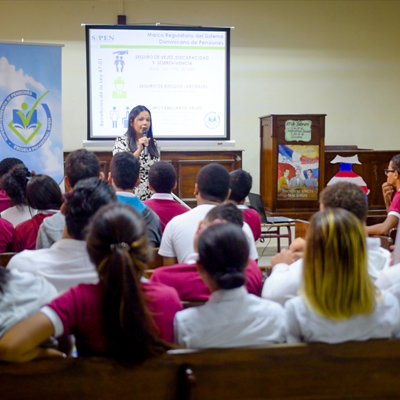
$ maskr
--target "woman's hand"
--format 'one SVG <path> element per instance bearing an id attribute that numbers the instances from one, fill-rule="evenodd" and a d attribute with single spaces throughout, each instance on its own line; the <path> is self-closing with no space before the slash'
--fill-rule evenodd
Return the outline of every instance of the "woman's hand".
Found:
<path id="1" fill-rule="evenodd" d="M 296 238 L 289 247 L 293 255 L 294 260 L 298 260 L 298 259 L 303 257 L 305 247 L 306 243 L 305 239 L 301 238 Z"/>
<path id="2" fill-rule="evenodd" d="M 272 267 L 280 263 L 291 264 L 295 261 L 293 257 L 293 255 L 291 251 L 287 249 L 282 250 L 282 251 L 271 258 L 271 265 Z"/>
<path id="3" fill-rule="evenodd" d="M 139 158 L 140 155 L 144 148 L 145 146 L 146 148 L 149 144 L 150 139 L 147 137 L 143 137 L 145 136 L 138 138 L 137 146 L 137 150 L 132 154 L 137 158 Z"/>
<path id="4" fill-rule="evenodd" d="M 386 182 L 382 184 L 382 191 L 385 204 L 386 208 L 388 209 L 391 203 L 392 198 L 394 190 L 394 189 L 390 183 Z"/>

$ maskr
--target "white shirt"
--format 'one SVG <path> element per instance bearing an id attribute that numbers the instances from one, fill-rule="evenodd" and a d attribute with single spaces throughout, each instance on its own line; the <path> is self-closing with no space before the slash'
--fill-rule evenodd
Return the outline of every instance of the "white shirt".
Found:
<path id="1" fill-rule="evenodd" d="M 382 271 L 378 278 L 375 282 L 376 287 L 382 290 L 385 290 L 395 295 L 400 302 L 400 263 L 393 266 Z"/>
<path id="2" fill-rule="evenodd" d="M 279 304 L 263 299 L 251 294 L 243 287 L 235 289 L 214 291 L 204 306 L 190 308 L 176 313 L 174 321 L 175 343 L 186 348 L 220 348 L 250 346 L 259 346 L 285 342 L 285 322 L 283 309 Z"/>
<path id="3" fill-rule="evenodd" d="M 187 263 L 190 254 L 194 253 L 193 241 L 200 221 L 204 220 L 204 219 L 210 210 L 216 206 L 212 204 L 202 204 L 194 208 L 183 214 L 176 216 L 167 224 L 163 233 L 159 250 L 159 254 L 164 257 L 177 257 L 178 263 Z M 247 223 L 244 223 L 242 228 L 249 244 L 250 258 L 255 260 L 259 259 L 252 232 Z"/>
<path id="4" fill-rule="evenodd" d="M 172 194 L 168 193 L 154 193 L 151 197 L 151 199 L 160 200 L 170 200 L 174 201 Z"/>
<path id="5" fill-rule="evenodd" d="M 356 315 L 346 320 L 337 321 L 320 315 L 306 306 L 304 299 L 300 296 L 296 297 L 288 301 L 285 305 L 287 332 L 287 343 L 306 342 L 314 342 L 337 343 L 354 340 L 365 341 L 363 340 L 397 337 L 400 337 L 400 310 L 398 301 L 391 293 L 383 292 L 377 295 L 375 310 L 370 314 Z"/>
<path id="6" fill-rule="evenodd" d="M 35 276 L 33 274 L 20 272 L 12 269 L 7 277 L 7 281 L 3 287 L 3 293 L 0 297 L 0 336 L 2 336 L 6 330 L 20 321 L 27 318 L 35 313 L 39 311 L 40 307 L 46 304 L 55 298 L 58 294 L 56 288 L 44 278 Z"/>
<path id="7" fill-rule="evenodd" d="M 36 275 L 41 275 L 54 285 L 60 294 L 71 288 L 81 283 L 94 284 L 98 282 L 98 276 L 95 265 L 91 263 L 86 248 L 86 242 L 73 239 L 62 239 L 55 243 L 48 249 L 32 250 L 25 250 L 11 258 L 7 266 L 8 269 L 16 269 L 20 271 L 30 272 Z"/>
<path id="8" fill-rule="evenodd" d="M 265 282 L 262 291 L 262 297 L 272 300 L 284 305 L 286 301 L 298 295 L 299 288 L 302 280 L 303 264 L 303 260 L 300 259 L 289 265 L 284 263 L 280 263 L 274 266 L 270 275 Z M 380 271 L 385 270 L 389 267 L 390 259 L 390 252 L 387 250 L 380 247 L 380 239 L 378 238 L 366 237 L 367 251 L 368 273 L 374 283 L 380 272 Z"/>
<path id="9" fill-rule="evenodd" d="M 24 205 L 20 206 L 14 206 L 9 208 L 0 213 L 1 218 L 8 220 L 15 227 L 19 224 L 26 221 L 30 219 L 34 216 L 35 216 L 37 212 L 38 211 L 33 209 L 27 205 Z"/>

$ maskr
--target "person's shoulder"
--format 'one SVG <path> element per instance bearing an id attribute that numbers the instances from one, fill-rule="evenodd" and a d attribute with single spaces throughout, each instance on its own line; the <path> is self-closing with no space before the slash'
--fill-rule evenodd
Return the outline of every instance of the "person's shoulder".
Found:
<path id="1" fill-rule="evenodd" d="M 121 142 L 125 142 L 127 139 L 127 133 L 124 134 L 115 138 L 115 143 Z"/>
<path id="2" fill-rule="evenodd" d="M 256 217 L 256 215 L 259 219 L 259 215 L 258 211 L 252 208 L 247 207 L 247 208 L 242 209 L 243 214 L 246 214 L 247 215 Z"/>
<path id="3" fill-rule="evenodd" d="M 142 282 L 142 288 L 145 294 L 151 297 L 153 295 L 156 297 L 164 298 L 162 299 L 168 298 L 180 301 L 178 293 L 175 288 L 172 287 L 160 282 L 147 280 L 148 281 Z"/>
<path id="4" fill-rule="evenodd" d="M 398 206 L 400 205 L 400 190 L 399 190 L 395 192 L 393 196 L 392 203 L 390 204 L 394 204 Z"/>
<path id="5" fill-rule="evenodd" d="M 46 249 L 41 249 L 39 250 L 24 250 L 13 256 L 8 263 L 7 268 L 10 269 L 14 268 L 19 269 L 28 269 L 37 270 L 40 266 L 34 263 L 43 256 L 44 251 L 46 255 Z"/>
<path id="6" fill-rule="evenodd" d="M 3 218 L 0 218 L 0 227 L 1 229 L 14 230 L 14 227 L 11 222 Z"/>
<path id="7" fill-rule="evenodd" d="M 49 216 L 43 220 L 42 225 L 46 227 L 47 228 L 53 228 L 51 229 L 58 228 L 63 228 L 65 224 L 65 216 L 59 211 L 53 214 L 54 215 Z"/>
<path id="8" fill-rule="evenodd" d="M 113 151 L 113 155 L 114 155 L 119 152 L 126 151 L 128 150 L 128 138 L 127 133 L 123 135 L 116 138 L 114 142 Z"/>
<path id="9" fill-rule="evenodd" d="M 149 218 L 153 219 L 157 221 L 160 221 L 160 219 L 158 215 L 144 202 L 141 203 L 145 206 L 143 212 L 143 216 L 149 215 L 148 219 Z"/>
<path id="10" fill-rule="evenodd" d="M 398 300 L 394 294 L 389 291 L 383 290 L 382 290 L 380 294 L 381 294 L 382 302 L 384 304 L 385 308 L 396 308 L 400 310 L 399 308 L 399 304 Z"/>
<path id="11" fill-rule="evenodd" d="M 248 302 L 253 305 L 257 306 L 263 313 L 268 314 L 272 313 L 277 314 L 281 314 L 283 313 L 283 309 L 282 305 L 274 301 L 254 295 L 249 293 L 247 299 Z"/>
<path id="12" fill-rule="evenodd" d="M 174 323 L 178 325 L 178 327 L 182 330 L 185 326 L 192 327 L 195 322 L 196 319 L 201 319 L 203 315 L 206 308 L 204 304 L 203 306 L 194 307 L 190 307 L 177 312 L 175 315 L 175 321 Z"/>
<path id="13" fill-rule="evenodd" d="M 308 309 L 302 296 L 295 296 L 285 302 L 284 307 L 285 310 L 290 309 L 294 310 L 298 313 L 304 314 L 309 312 L 309 309 Z"/>
<path id="14" fill-rule="evenodd" d="M 36 275 L 31 272 L 27 271 L 21 271 L 17 269 L 12 269 L 8 271 L 10 275 L 9 281 L 13 286 L 17 285 L 24 290 L 30 291 L 30 295 L 34 295 L 34 291 L 35 292 L 45 295 L 46 293 L 50 293 L 54 299 L 58 293 L 56 289 L 53 284 L 43 277 L 39 275 Z"/>
<path id="15" fill-rule="evenodd" d="M 192 209 L 185 212 L 183 213 L 175 216 L 167 223 L 166 227 L 170 226 L 170 228 L 179 225 L 182 221 L 186 221 L 186 219 L 190 219 L 191 215 L 193 215 L 193 211 L 196 209 Z"/>

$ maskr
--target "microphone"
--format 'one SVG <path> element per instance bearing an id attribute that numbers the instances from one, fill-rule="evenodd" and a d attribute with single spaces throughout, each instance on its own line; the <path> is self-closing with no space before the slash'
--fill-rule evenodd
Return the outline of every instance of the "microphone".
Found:
<path id="1" fill-rule="evenodd" d="M 143 129 L 142 133 L 143 137 L 146 137 L 147 139 L 148 131 L 146 129 Z M 146 145 L 144 148 L 144 155 L 147 156 L 148 154 L 148 148 Z"/>

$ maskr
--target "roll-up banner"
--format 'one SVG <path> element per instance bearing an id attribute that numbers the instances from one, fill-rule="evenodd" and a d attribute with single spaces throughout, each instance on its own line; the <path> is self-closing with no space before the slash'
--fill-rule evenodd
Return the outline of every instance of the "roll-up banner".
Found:
<path id="1" fill-rule="evenodd" d="M 38 174 L 48 174 L 60 184 L 63 179 L 63 156 L 61 106 L 61 45 L 0 43 L 0 161 L 9 157 L 21 159 L 29 170 L 33 170 Z"/>

